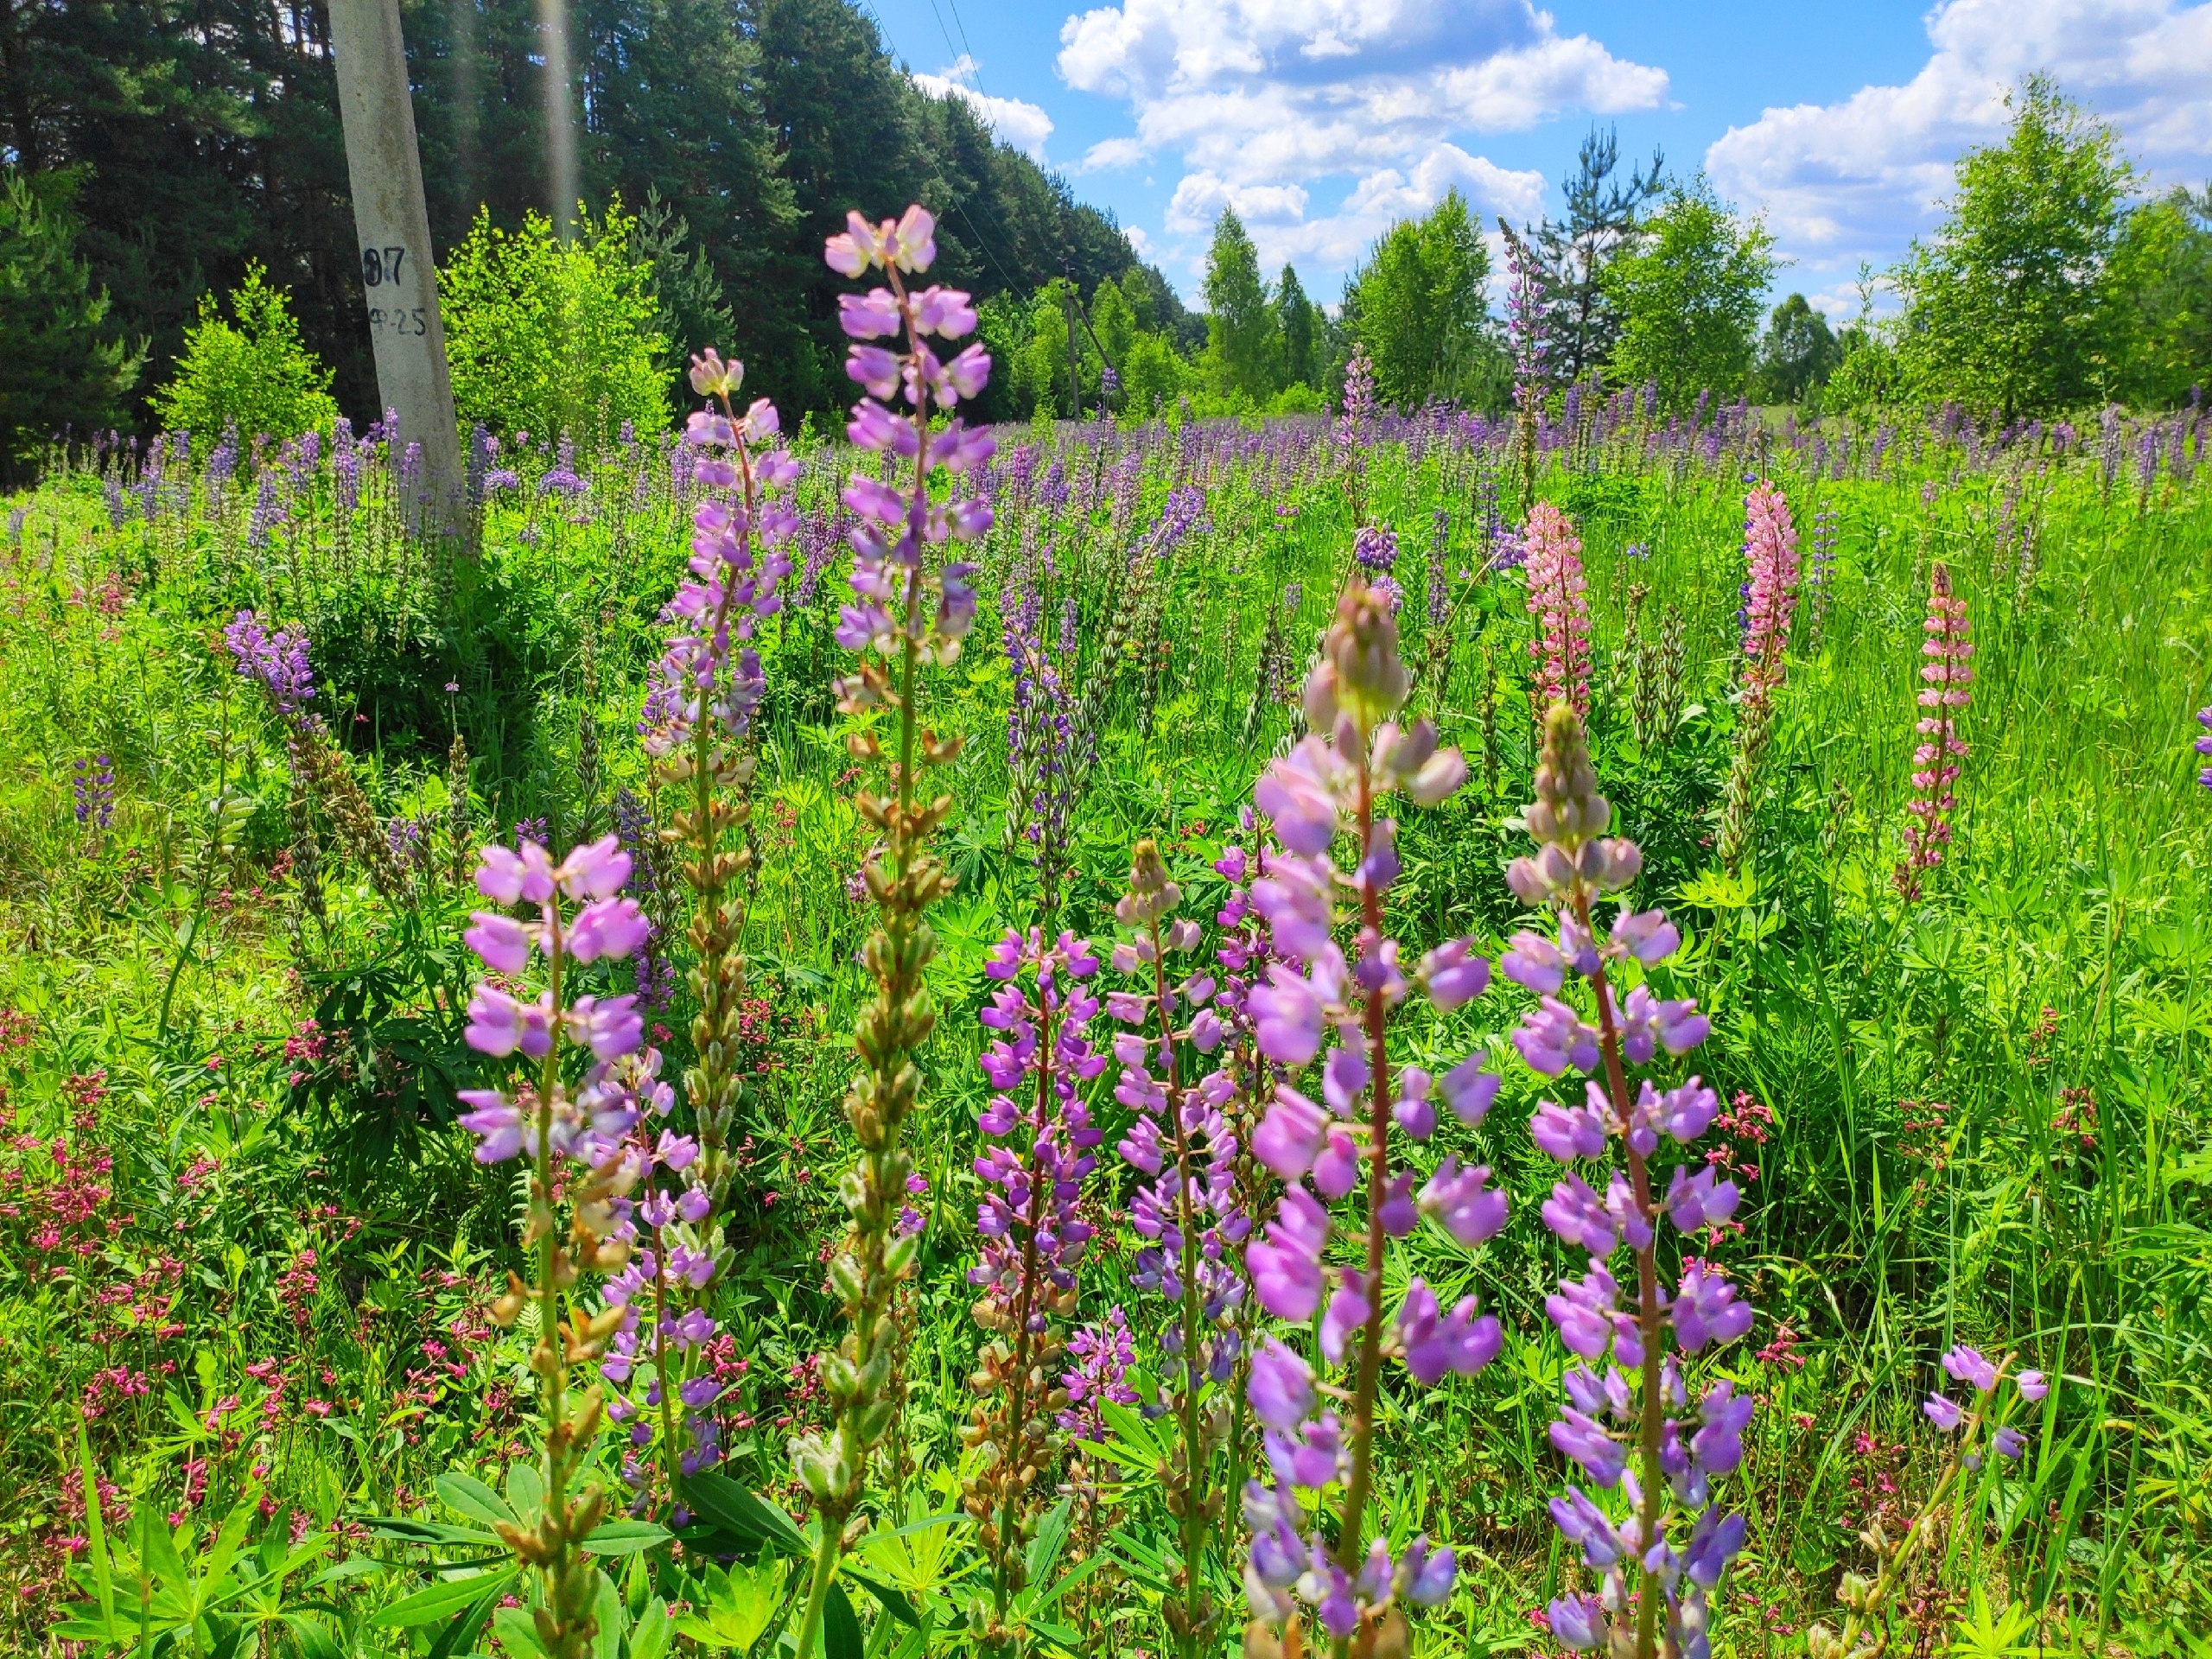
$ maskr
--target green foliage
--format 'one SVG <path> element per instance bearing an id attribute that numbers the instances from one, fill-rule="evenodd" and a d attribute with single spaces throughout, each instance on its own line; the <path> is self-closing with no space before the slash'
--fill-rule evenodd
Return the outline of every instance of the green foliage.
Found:
<path id="1" fill-rule="evenodd" d="M 1665 189 L 1663 155 L 1656 148 L 1647 169 L 1631 166 L 1625 178 L 1619 175 L 1618 130 L 1592 128 L 1579 149 L 1575 171 L 1561 183 L 1567 214 L 1562 222 L 1546 218 L 1533 238 L 1543 268 L 1543 304 L 1551 352 L 1547 368 L 1558 380 L 1570 384 L 1608 365 L 1620 328 L 1620 316 L 1605 285 L 1606 271 L 1622 250 L 1632 247 L 1644 223 L 1645 208 Z"/>
<path id="2" fill-rule="evenodd" d="M 1141 334 L 1133 341 L 1127 363 L 1121 371 L 1125 406 L 1137 416 L 1149 416 L 1171 409 L 1192 390 L 1195 373 L 1169 340 L 1156 334 Z"/>
<path id="3" fill-rule="evenodd" d="M 2110 393 L 2137 408 L 2172 407 L 2185 401 L 2191 388 L 2212 384 L 2212 188 L 2195 192 L 2179 188 L 2131 211 L 2113 249 L 2110 264 L 2108 333 L 2114 342 Z"/>
<path id="4" fill-rule="evenodd" d="M 70 206 L 78 179 L 73 173 L 49 174 L 34 180 L 10 166 L 0 166 L 0 340 L 7 343 L 0 356 L 0 481 L 12 480 L 37 448 L 67 427 L 84 432 L 114 422 L 137 374 L 143 352 L 130 350 L 109 323 L 110 296 L 92 286 L 88 267 L 76 254 L 78 223 Z"/>
<path id="5" fill-rule="evenodd" d="M 651 330 L 668 343 L 664 365 L 672 375 L 684 371 L 691 357 L 711 346 L 724 350 L 736 336 L 733 315 L 705 249 L 693 241 L 688 222 L 653 191 L 632 226 L 631 263 L 649 269 L 657 306 Z"/>
<path id="6" fill-rule="evenodd" d="M 505 1653 L 530 1658 L 527 1594 L 493 1529 L 535 1519 L 531 1314 L 508 1330 L 486 1319 L 511 1267 L 517 1187 L 472 1162 L 451 1096 L 486 1078 L 457 1035 L 471 849 L 543 817 L 557 845 L 612 821 L 612 790 L 647 787 L 630 733 L 688 552 L 664 448 L 578 454 L 591 512 L 529 489 L 493 488 L 478 559 L 444 563 L 389 510 L 387 463 L 372 461 L 350 510 L 327 457 L 286 498 L 289 516 L 257 544 L 236 485 L 176 464 L 160 517 L 115 519 L 82 459 L 3 506 L 21 540 L 0 541 L 0 1538 L 19 1592 L 0 1608 L 0 1649 L 137 1650 L 141 1582 L 156 1659 Z M 1650 438 L 1544 457 L 1537 488 L 1573 514 L 1585 548 L 1596 662 L 1594 764 L 1624 831 L 1640 838 L 1639 903 L 1682 926 L 1657 993 L 1697 996 L 1715 1020 L 1696 1065 L 1726 1099 L 1739 1231 L 1680 1246 L 1723 1262 L 1762 1309 L 1718 1370 L 1756 1395 L 1745 1513 L 1754 1552 L 1715 1600 L 1715 1651 L 1758 1652 L 1780 1625 L 1832 1614 L 1838 1579 L 1864 1567 L 1871 1494 L 1910 1507 L 1942 1445 L 1916 1414 L 1955 1340 L 2016 1353 L 2055 1379 L 2018 1464 L 1991 1459 L 1929 1548 L 1897 1630 L 1931 1650 L 2185 1653 L 2212 1617 L 2211 1150 L 2202 1079 L 2212 1004 L 2211 856 L 2192 713 L 2212 623 L 2207 471 L 2107 487 L 2094 446 L 1955 438 L 1918 425 L 1870 460 L 1886 416 L 1727 434 L 1719 454 Z M 1185 426 L 1164 441 L 1095 425 L 1001 433 L 1071 493 L 999 495 L 974 650 L 918 671 L 935 730 L 969 740 L 951 782 L 947 858 L 961 883 L 932 912 L 938 1018 L 913 1126 L 926 1227 L 902 1311 L 896 1450 L 873 1477 L 885 1499 L 838 1571 L 832 1631 L 874 1659 L 958 1659 L 978 1583 L 976 1529 L 958 1508 L 976 1338 L 965 1273 L 988 951 L 1034 910 L 1033 874 L 1003 853 L 1011 672 L 996 609 L 1014 570 L 1037 582 L 1081 706 L 1098 711 L 1093 788 L 1071 833 L 1065 925 L 1089 938 L 1109 927 L 1131 842 L 1157 836 L 1193 915 L 1266 760 L 1300 730 L 1295 671 L 1331 607 L 1353 527 L 1330 446 Z M 665 1659 L 678 1643 L 779 1651 L 810 1517 L 777 1509 L 785 1440 L 816 1424 L 826 1394 L 797 1367 L 835 1318 L 818 1254 L 847 1214 L 824 1175 L 853 1155 L 839 1103 L 851 1072 L 863 909 L 846 895 L 880 829 L 855 810 L 835 638 L 842 556 L 755 639 L 768 685 L 753 764 L 744 1132 L 752 1135 L 709 1311 L 728 1339 L 720 1473 L 683 1483 L 680 1551 L 656 1522 L 613 1513 L 590 1537 L 610 1659 Z M 1471 1262 L 1424 1227 L 1406 1242 L 1439 1294 L 1491 1299 L 1506 1329 L 1497 1364 L 1433 1389 L 1387 1376 L 1391 1537 L 1462 1544 L 1462 1587 L 1413 1617 L 1418 1659 L 1527 1646 L 1525 1609 L 1571 1583 L 1542 1502 L 1560 1473 L 1544 1428 L 1561 1395 L 1539 1303 L 1558 1260 L 1537 1214 L 1559 1169 L 1522 1128 L 1552 1090 L 1509 1065 L 1505 1096 L 1479 1128 L 1452 1120 L 1414 1154 L 1481 1159 L 1515 1217 Z M 1478 574 L 1481 521 L 1468 511 L 1513 457 L 1455 432 L 1376 445 L 1362 458 L 1373 519 L 1395 531 L 1423 709 L 1475 774 L 1465 798 L 1407 823 L 1388 923 L 1414 951 L 1470 933 L 1487 955 L 1524 923 L 1498 876 L 1529 794 L 1529 594 L 1511 571 Z M 1161 1516 L 1173 1437 L 1109 1404 L 1105 1440 L 1049 1477 L 1068 1490 L 1030 1544 L 1032 1650 L 1169 1651 Z M 391 900 L 324 812 L 324 924 L 302 917 L 285 734 L 209 656 L 208 623 L 246 604 L 315 635 L 317 706 L 384 836 L 423 833 L 429 856 Z M 1752 860 L 1733 877 L 1704 844 L 1737 732 L 1743 474 L 1758 467 L 1789 495 L 1807 550 L 1815 511 L 1834 509 L 1834 559 L 1801 594 Z M 1971 611 L 1979 677 L 1962 715 L 1956 834 L 1920 903 L 1891 887 L 1921 710 L 1916 702 L 1929 562 L 1942 558 Z M 1502 982 L 1477 1004 L 1402 1027 L 1408 1058 L 1454 1064 L 1531 1005 Z M 690 1058 L 685 896 L 639 890 L 663 923 L 675 988 L 651 1014 L 677 1078 Z M 1080 1321 L 1119 1302 L 1152 1358 L 1124 1234 L 1109 1218 L 1078 1280 Z M 1675 619 L 1680 719 L 1647 744 L 1630 710 L 1661 606 Z M 801 442 L 798 506 L 830 518 L 856 457 Z M 1131 374 L 1187 372 L 1125 282 Z M 73 759 L 114 758 L 111 825 L 79 823 Z M 1172 546 L 1154 536 L 1169 490 L 1196 485 L 1205 510 Z M 1127 1211 L 1130 1177 L 1111 1160 L 1091 1179 L 1096 1215 Z M 457 727 L 474 759 L 447 794 L 444 747 Z M 597 995 L 634 988 L 630 964 L 590 964 Z M 1234 1506 L 1217 1523 L 1232 1570 L 1242 1535 Z"/>
<path id="7" fill-rule="evenodd" d="M 1224 207 L 1217 220 L 1208 255 L 1205 289 L 1208 316 L 1208 334 L 1204 368 L 1209 387 L 1225 399 L 1263 403 L 1282 382 L 1279 336 L 1270 313 L 1268 296 L 1260 274 L 1256 248 L 1233 209 Z"/>
<path id="8" fill-rule="evenodd" d="M 1347 286 L 1344 312 L 1349 333 L 1366 349 L 1374 366 L 1377 391 L 1383 401 L 1402 407 L 1417 407 L 1433 399 L 1465 399 L 1491 348 L 1485 334 L 1488 256 L 1463 199 L 1454 188 L 1422 220 L 1400 222 L 1383 235 Z"/>
<path id="9" fill-rule="evenodd" d="M 1842 359 L 1842 349 L 1821 314 L 1812 307 L 1802 294 L 1794 293 L 1774 309 L 1758 347 L 1753 371 L 1753 398 L 1762 404 L 1802 404 L 1816 396 Z"/>
<path id="10" fill-rule="evenodd" d="M 1281 349 L 1283 377 L 1286 387 L 1295 385 L 1318 388 L 1320 383 L 1319 361 L 1317 355 L 1316 311 L 1300 283 L 1294 267 L 1287 262 L 1276 285 L 1274 302 L 1281 337 Z"/>
<path id="11" fill-rule="evenodd" d="M 1027 308 L 1027 333 L 1013 363 L 1012 379 L 1028 409 L 1059 417 L 1071 415 L 1078 395 L 1084 343 L 1077 334 L 1074 358 L 1071 357 L 1070 324 L 1071 285 L 1065 278 L 1055 278 L 1044 287 Z"/>
<path id="12" fill-rule="evenodd" d="M 440 276 L 456 409 L 463 423 L 480 422 L 497 431 L 527 430 L 541 437 L 566 435 L 594 446 L 610 441 L 626 421 L 639 431 L 658 431 L 668 423 L 670 402 L 669 341 L 654 327 L 660 310 L 652 267 L 632 247 L 637 224 L 616 202 L 600 219 L 581 213 L 574 238 L 563 245 L 545 216 L 532 213 L 517 233 L 501 230 L 481 211 L 466 242 L 454 251 Z"/>
<path id="13" fill-rule="evenodd" d="M 2048 76 L 2031 76 L 2010 99 L 2013 123 L 2004 143 L 1972 149 L 1959 161 L 1949 216 L 1929 243 L 1916 242 L 1894 276 L 1906 308 L 1897 344 L 1902 370 L 1916 396 L 1928 402 L 1951 400 L 2001 420 L 2053 413 L 2094 399 L 2107 381 L 2114 349 L 2106 299 L 2109 262 L 2120 233 L 2131 174 L 2111 128 L 2063 96 Z"/>
<path id="14" fill-rule="evenodd" d="M 186 334 L 186 348 L 171 380 L 156 394 L 155 405 L 167 425 L 213 437 L 234 428 L 243 442 L 264 434 L 275 439 L 329 429 L 338 412 L 330 395 L 331 371 L 306 346 L 283 290 L 268 286 L 263 268 L 254 264 L 229 298 L 232 321 L 223 318 L 211 296 L 201 301 L 199 323 Z"/>
<path id="15" fill-rule="evenodd" d="M 1775 269 L 1771 237 L 1758 221 L 1745 222 L 1715 195 L 1701 175 L 1669 190 L 1663 209 L 1651 219 L 1632 251 L 1623 251 L 1606 270 L 1602 289 L 1619 312 L 1622 325 L 1611 369 L 1622 384 L 1656 383 L 1663 405 L 1672 410 L 1687 407 L 1704 391 L 1731 397 L 1742 390 L 1751 364 L 1760 305 Z"/>

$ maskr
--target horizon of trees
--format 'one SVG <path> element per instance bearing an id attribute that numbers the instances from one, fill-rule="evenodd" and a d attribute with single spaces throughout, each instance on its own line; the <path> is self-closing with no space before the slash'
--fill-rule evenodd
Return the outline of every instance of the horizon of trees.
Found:
<path id="1" fill-rule="evenodd" d="M 939 213 L 938 277 L 976 294 L 985 340 L 1004 365 L 976 413 L 997 421 L 1044 412 L 1298 413 L 1332 406 L 1353 350 L 1365 351 L 1385 403 L 1503 410 L 1510 377 L 1482 226 L 1459 192 L 1380 233 L 1330 307 L 1316 303 L 1291 262 L 1272 278 L 1234 210 L 1218 215 L 1195 310 L 1103 213 L 1075 201 L 1066 181 L 995 139 L 966 104 L 918 89 L 850 0 L 581 0 L 573 13 L 583 211 L 621 221 L 663 373 L 710 342 L 747 359 L 749 391 L 774 397 L 794 416 L 846 402 L 833 279 L 818 251 L 850 204 L 887 214 L 918 199 Z M 1903 308 L 1835 327 L 1797 292 L 1771 301 L 1778 263 L 1765 226 L 1719 199 L 1702 175 L 1669 177 L 1662 153 L 1623 171 L 1615 133 L 1592 129 L 1562 187 L 1565 216 L 1523 230 L 1536 260 L 1555 391 L 1573 379 L 1651 386 L 1670 410 L 1708 394 L 1826 410 L 1947 400 L 2005 421 L 2103 400 L 2171 406 L 2212 374 L 2212 187 L 2145 197 L 2112 130 L 2037 75 L 2018 89 L 2006 137 L 1962 156 L 1947 221 L 1889 273 Z M 0 474 L 60 423 L 136 423 L 164 385 L 207 296 L 264 270 L 350 416 L 376 414 L 321 0 L 288 0 L 281 15 L 223 0 L 72 0 L 10 15 L 0 74 L 0 315 L 11 345 L 0 368 Z M 541 42 L 534 0 L 403 0 L 434 237 L 444 263 L 481 226 L 518 234 L 548 207 Z"/>

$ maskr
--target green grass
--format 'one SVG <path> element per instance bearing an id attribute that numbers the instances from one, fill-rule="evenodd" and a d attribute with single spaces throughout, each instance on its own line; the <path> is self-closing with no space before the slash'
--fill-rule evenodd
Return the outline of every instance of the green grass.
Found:
<path id="1" fill-rule="evenodd" d="M 1771 446 L 1808 552 L 1816 507 L 1837 515 L 1833 571 L 1800 610 L 1751 867 L 1725 877 L 1712 864 L 1713 818 L 1732 753 L 1742 479 L 1750 460 L 1611 454 L 1548 470 L 1541 486 L 1580 522 L 1598 652 L 1599 771 L 1649 861 L 1641 893 L 1669 906 L 1691 938 L 1676 980 L 1715 1014 L 1709 1081 L 1769 1110 L 1743 1230 L 1718 1254 L 1762 1311 L 1752 1340 L 1722 1367 L 1760 1392 L 1752 1463 L 1738 1488 L 1751 1542 L 1723 1599 L 1716 1650 L 1783 1656 L 1863 1567 L 1869 1520 L 1910 1514 L 1940 1456 L 1916 1408 L 1954 1339 L 2016 1353 L 2059 1378 L 2019 1466 L 1992 1469 L 1910 1584 L 1893 1651 L 2201 1653 L 2212 1621 L 2205 1049 L 2212 1039 L 2211 794 L 2195 783 L 2194 710 L 2212 699 L 2212 502 L 2164 478 L 2146 497 L 2110 496 L 2089 461 L 1906 441 L 1882 475 L 1814 480 L 1802 456 Z M 492 1475 L 529 1442 L 522 1335 L 494 1332 L 481 1313 L 512 1258 L 513 1186 L 468 1160 L 449 1090 L 474 1064 L 458 1041 L 459 918 L 470 908 L 435 873 L 398 904 L 322 839 L 327 925 L 299 916 L 285 870 L 289 780 L 276 732 L 210 646 L 242 606 L 308 630 L 322 695 L 379 814 L 430 818 L 434 869 L 442 870 L 448 743 L 457 728 L 475 760 L 467 808 L 475 831 L 546 817 L 561 843 L 609 825 L 618 787 L 651 797 L 630 734 L 684 552 L 664 460 L 605 458 L 586 524 L 518 495 L 485 513 L 480 561 L 410 536 L 387 500 L 338 512 L 327 467 L 261 548 L 245 532 L 251 491 L 112 526 L 96 471 L 79 467 L 14 503 L 0 596 L 0 1001 L 12 1022 L 0 1150 L 0 1644 L 49 1645 L 60 1591 L 60 1538 L 84 1535 L 76 1424 L 97 1372 L 143 1377 L 143 1393 L 96 1392 L 92 1454 L 124 1504 L 219 1519 L 260 1467 L 261 1486 L 383 1564 L 327 1585 L 334 1629 L 363 1652 L 402 1651 L 372 1610 L 419 1586 L 397 1548 L 359 1531 L 367 1517 L 436 1510 L 433 1484 L 454 1467 Z M 969 735 L 944 840 L 960 889 L 935 917 L 933 989 L 947 1014 L 930 1052 L 919 1164 L 931 1179 L 930 1243 L 916 1293 L 900 1470 L 889 1521 L 951 1508 L 976 1336 L 962 1272 L 971 1243 L 982 956 L 1036 901 L 1027 867 L 1007 850 L 1007 700 L 996 596 L 1022 579 L 1038 585 L 1049 639 L 1076 607 L 1077 685 L 1103 687 L 1098 755 L 1074 830 L 1068 920 L 1103 931 L 1138 836 L 1155 835 L 1207 914 L 1222 885 L 1208 870 L 1261 766 L 1294 731 L 1296 687 L 1340 578 L 1353 526 L 1325 442 L 1231 430 L 1113 439 L 1144 457 L 1135 482 L 1080 512 L 1084 487 L 1114 474 L 1089 429 L 1026 435 L 1064 464 L 1077 500 L 1052 513 L 1006 503 L 984 549 L 985 616 L 959 663 L 926 686 L 929 721 Z M 867 838 L 829 683 L 842 563 L 763 634 L 769 689 L 751 832 L 760 854 L 744 944 L 758 1000 L 749 1027 L 726 1402 L 733 1474 L 798 1509 L 782 1442 L 823 1407 L 797 1368 L 828 1332 L 817 1257 L 849 1154 L 839 1105 L 869 912 L 847 897 Z M 1569 1574 L 1544 1514 L 1560 1357 L 1541 1311 L 1560 1250 L 1535 1217 L 1549 1169 L 1522 1128 L 1540 1090 L 1524 1067 L 1480 1132 L 1448 1129 L 1422 1155 L 1478 1152 L 1515 1193 L 1516 1218 L 1472 1262 L 1413 1240 L 1412 1260 L 1441 1293 L 1477 1289 L 1510 1327 L 1506 1354 L 1479 1377 L 1421 1394 L 1385 1391 L 1385 1519 L 1394 1539 L 1430 1532 L 1460 1547 L 1457 1597 L 1418 1627 L 1425 1655 L 1545 1648 L 1526 1613 Z M 1515 925 L 1503 864 L 1528 794 L 1527 626 L 1520 578 L 1483 574 L 1477 493 L 1513 493 L 1496 454 L 1433 441 L 1377 442 L 1367 455 L 1375 516 L 1395 526 L 1408 655 L 1476 783 L 1453 804 L 1408 823 L 1392 924 L 1419 945 Z M 1956 838 L 1924 901 L 1910 906 L 1890 873 L 1899 855 L 1929 563 L 1942 560 L 1966 596 L 1979 645 Z M 1098 1651 L 1160 1650 L 1158 1597 L 1142 1587 L 1144 1552 L 1166 1535 L 1142 1480 L 1107 1484 L 1076 1543 L 1116 1564 L 1086 1583 Z M 1681 728 L 1656 753 L 1630 735 L 1630 583 L 1681 611 L 1688 645 Z M 948 1617 L 973 1589 L 966 1522 L 883 1537 L 867 1559 Z M 1519 993 L 1414 1018 L 1413 1052 L 1502 1044 Z M 36 1239 L 56 1177 L 98 1146 L 105 1192 L 55 1247 Z M 120 782 L 112 828 L 79 826 L 70 765 L 113 756 Z M 1171 487 L 1198 483 L 1203 521 L 1160 562 L 1148 542 Z M 1448 513 L 1449 626 L 1422 620 L 1437 512 Z M 1271 612 L 1288 658 L 1289 702 L 1254 714 Z M 1126 1245 L 1086 1270 L 1084 1316 L 1125 1300 Z M 803 500 L 833 500 L 842 454 L 811 455 Z M 863 1607 L 875 1652 L 907 1638 Z M 264 1421 L 261 1360 L 288 1380 Z"/>

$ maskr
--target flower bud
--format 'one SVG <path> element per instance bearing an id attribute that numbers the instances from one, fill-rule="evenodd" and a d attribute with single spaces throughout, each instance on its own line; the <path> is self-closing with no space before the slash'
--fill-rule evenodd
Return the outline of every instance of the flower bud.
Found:
<path id="1" fill-rule="evenodd" d="M 1397 628 L 1386 594 L 1355 582 L 1339 597 L 1336 615 L 1324 640 L 1323 657 L 1334 667 L 1337 695 L 1363 728 L 1373 729 L 1402 707 L 1410 690 L 1410 678 L 1400 658 Z"/>

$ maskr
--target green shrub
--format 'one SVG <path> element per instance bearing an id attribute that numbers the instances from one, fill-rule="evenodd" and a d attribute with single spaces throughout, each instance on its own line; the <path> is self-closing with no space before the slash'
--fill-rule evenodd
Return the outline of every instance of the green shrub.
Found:
<path id="1" fill-rule="evenodd" d="M 655 325 L 660 310 L 651 264 L 633 252 L 636 220 L 615 201 L 600 220 L 582 215 L 575 235 L 563 245 L 543 215 L 530 213 L 518 232 L 495 227 L 484 208 L 440 276 L 452 381 L 461 421 L 548 436 L 566 434 L 584 445 L 607 442 L 626 420 L 640 433 L 660 429 L 670 419 L 669 343 Z"/>
<path id="2" fill-rule="evenodd" d="M 0 170 L 0 482 L 7 481 L 41 442 L 63 427 L 94 428 L 116 419 L 123 396 L 135 382 L 143 353 L 129 349 L 108 325 L 109 296 L 92 287 L 87 268 L 75 255 L 76 221 L 68 207 L 78 175 L 66 170 L 29 178 L 11 168 Z"/>
<path id="3" fill-rule="evenodd" d="M 333 372 L 306 346 L 289 304 L 289 290 L 268 285 L 262 265 L 249 264 L 244 282 L 229 296 L 232 321 L 225 320 L 212 296 L 201 297 L 197 324 L 188 330 L 175 377 L 154 395 L 155 411 L 167 428 L 213 434 L 232 426 L 244 438 L 263 434 L 283 439 L 309 430 L 327 430 L 338 413 L 330 392 Z"/>

